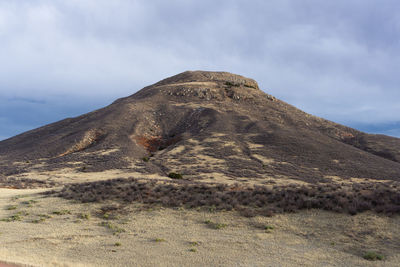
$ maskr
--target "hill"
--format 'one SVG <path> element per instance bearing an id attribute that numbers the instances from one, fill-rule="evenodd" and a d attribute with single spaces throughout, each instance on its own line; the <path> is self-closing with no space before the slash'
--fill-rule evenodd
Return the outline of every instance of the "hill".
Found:
<path id="1" fill-rule="evenodd" d="M 241 76 L 223 72 L 187 71 L 144 88 L 131 96 L 119 99 L 109 106 L 75 118 L 69 118 L 22 134 L 0 142 L 0 174 L 8 177 L 32 171 L 49 171 L 67 168 L 81 172 L 95 172 L 116 169 L 134 173 L 155 174 L 166 177 L 169 172 L 179 173 L 193 180 L 204 180 L 217 182 L 251 180 L 256 183 L 264 181 L 266 177 L 318 183 L 329 177 L 352 178 L 366 178 L 380 180 L 400 180 L 400 139 L 381 135 L 371 135 L 308 114 L 260 90 L 256 81 Z"/>

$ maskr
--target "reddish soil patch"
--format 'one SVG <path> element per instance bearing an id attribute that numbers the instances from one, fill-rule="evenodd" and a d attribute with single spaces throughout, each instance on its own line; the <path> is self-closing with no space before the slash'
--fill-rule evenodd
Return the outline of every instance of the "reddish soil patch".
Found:
<path id="1" fill-rule="evenodd" d="M 151 153 L 167 148 L 167 147 L 176 143 L 180 141 L 182 139 L 178 136 L 176 136 L 168 138 L 163 138 L 160 136 L 138 136 L 135 138 L 138 143 L 139 144 L 146 148 L 147 151 Z"/>
<path id="2" fill-rule="evenodd" d="M 152 136 L 148 137 L 144 136 L 139 136 L 135 138 L 139 144 L 146 148 L 146 150 L 150 152 L 154 152 L 158 150 L 158 148 L 161 144 L 161 137 L 157 136 Z"/>

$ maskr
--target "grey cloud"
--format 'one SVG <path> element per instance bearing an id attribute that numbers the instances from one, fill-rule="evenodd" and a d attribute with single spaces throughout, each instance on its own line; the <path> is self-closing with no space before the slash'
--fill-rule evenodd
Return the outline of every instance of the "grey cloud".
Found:
<path id="1" fill-rule="evenodd" d="M 113 99 L 131 94 L 146 85 L 188 69 L 224 70 L 255 78 L 264 90 L 313 114 L 346 124 L 391 123 L 398 121 L 400 92 L 398 86 L 400 79 L 396 72 L 400 67 L 399 43 L 400 17 L 398 13 L 400 2 L 393 0 L 372 1 L 366 0 L 345 1 L 289 0 L 264 1 L 260 0 L 214 1 L 209 0 L 201 1 L 173 0 L 169 1 L 79 0 L 64 1 L 58 0 L 0 1 L 0 59 L 4 64 L 0 64 L 0 99 L 42 99 L 52 108 L 51 101 L 62 101 L 64 96 L 69 96 L 72 102 L 82 102 L 73 106 L 77 109 L 86 102 L 107 103 Z M 65 108 L 59 115 L 71 116 L 74 110 Z"/>

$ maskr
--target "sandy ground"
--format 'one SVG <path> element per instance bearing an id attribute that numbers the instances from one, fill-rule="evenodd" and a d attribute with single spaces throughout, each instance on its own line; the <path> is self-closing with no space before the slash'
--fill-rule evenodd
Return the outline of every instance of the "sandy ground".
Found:
<path id="1" fill-rule="evenodd" d="M 37 193 L 44 190 L 28 190 L 0 189 L 0 226 L 0 262 L 12 262 L 28 266 L 399 266 L 400 258 L 400 217 L 391 218 L 368 213 L 352 216 L 312 210 L 294 214 L 278 215 L 270 218 L 264 217 L 244 218 L 233 212 L 218 212 L 194 210 L 155 208 L 147 208 L 139 204 L 133 204 L 126 206 L 119 212 L 102 213 L 100 209 L 116 203 L 84 204 L 57 198 L 45 198 Z M 385 260 L 380 262 L 370 262 L 361 257 L 367 251 L 377 251 L 385 256 Z"/>

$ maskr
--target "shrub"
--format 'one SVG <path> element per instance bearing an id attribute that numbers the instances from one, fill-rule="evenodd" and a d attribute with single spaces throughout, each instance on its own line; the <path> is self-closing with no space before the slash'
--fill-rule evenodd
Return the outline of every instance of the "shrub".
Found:
<path id="1" fill-rule="evenodd" d="M 78 218 L 86 220 L 89 220 L 90 218 L 90 214 L 86 213 L 82 213 L 78 215 Z"/>
<path id="2" fill-rule="evenodd" d="M 100 225 L 105 227 L 111 230 L 113 234 L 114 235 L 119 234 L 125 232 L 126 232 L 126 230 L 122 228 L 119 227 L 119 226 L 112 224 L 109 222 L 102 222 Z"/>
<path id="3" fill-rule="evenodd" d="M 39 202 L 35 200 L 27 200 L 29 201 L 25 201 L 21 202 L 21 204 L 28 205 L 33 204 Z"/>
<path id="4" fill-rule="evenodd" d="M 230 87 L 234 86 L 235 87 L 239 87 L 240 85 L 241 84 L 237 84 L 229 81 L 226 81 L 225 84 L 226 86 L 230 86 Z"/>
<path id="5" fill-rule="evenodd" d="M 245 87 L 252 88 L 256 89 L 256 87 L 252 85 L 246 84 L 244 84 Z"/>
<path id="6" fill-rule="evenodd" d="M 174 179 L 181 179 L 183 178 L 182 174 L 177 173 L 173 172 L 172 172 L 168 174 L 168 177 Z"/>
<path id="7" fill-rule="evenodd" d="M 71 214 L 71 211 L 67 210 L 62 210 L 58 211 L 53 211 L 52 214 L 59 215 L 64 215 Z"/>
<path id="8" fill-rule="evenodd" d="M 45 218 L 39 218 L 41 219 L 36 219 L 31 221 L 32 223 L 36 223 L 37 224 L 45 221 Z"/>
<path id="9" fill-rule="evenodd" d="M 363 256 L 364 259 L 372 261 L 383 260 L 384 258 L 384 256 L 376 252 L 370 251 L 366 253 Z"/>
<path id="10" fill-rule="evenodd" d="M 7 218 L 3 219 L 1 219 L 1 221 L 8 222 L 17 221 L 21 221 L 23 217 L 21 212 L 20 212 L 18 213 L 17 213 Z"/>
<path id="11" fill-rule="evenodd" d="M 226 225 L 228 224 L 219 223 L 217 223 L 213 225 L 213 228 L 216 229 L 222 229 L 228 226 Z"/>
<path id="12" fill-rule="evenodd" d="M 271 233 L 274 228 L 274 227 L 270 225 L 266 225 L 264 228 L 265 232 L 267 233 Z"/>
<path id="13" fill-rule="evenodd" d="M 266 230 L 273 230 L 274 228 L 274 226 L 268 225 L 267 225 L 263 228 Z"/>
<path id="14" fill-rule="evenodd" d="M 209 220 L 206 220 L 205 223 L 206 224 L 211 228 L 214 229 L 222 229 L 227 227 L 227 224 L 221 223 L 216 223 Z"/>
<path id="15" fill-rule="evenodd" d="M 66 185 L 60 192 L 52 192 L 67 199 L 73 199 L 83 202 L 114 200 L 128 203 L 139 202 L 148 205 L 162 205 L 166 207 L 200 208 L 211 211 L 231 210 L 233 209 L 248 217 L 257 215 L 270 216 L 277 213 L 294 212 L 304 209 L 320 209 L 353 214 L 369 210 L 389 215 L 400 214 L 400 190 L 391 186 L 391 184 L 382 182 L 378 183 L 369 182 L 349 185 L 343 184 L 315 184 L 306 186 L 286 185 L 276 185 L 272 188 L 264 186 L 248 187 L 244 185 L 228 185 L 222 184 L 214 185 L 184 180 L 180 174 L 171 172 L 168 176 L 175 180 L 161 182 L 151 181 L 142 181 L 134 178 L 126 179 L 118 179 Z M 110 219 L 114 212 L 121 209 L 122 205 L 102 207 L 100 214 L 106 219 Z M 55 215 L 63 212 L 54 212 Z"/>

